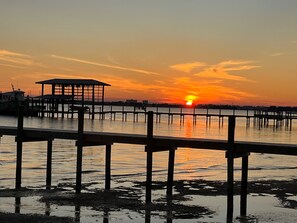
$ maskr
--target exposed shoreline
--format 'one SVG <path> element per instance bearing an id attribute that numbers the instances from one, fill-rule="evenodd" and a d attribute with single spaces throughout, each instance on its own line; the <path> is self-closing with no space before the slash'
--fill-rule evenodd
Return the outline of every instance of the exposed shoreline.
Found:
<path id="1" fill-rule="evenodd" d="M 166 182 L 154 182 L 153 189 L 157 194 L 155 194 L 152 204 L 146 205 L 143 200 L 144 196 L 145 182 L 133 182 L 132 186 L 120 186 L 108 191 L 93 189 L 88 189 L 88 185 L 84 185 L 85 187 L 82 193 L 78 195 L 72 190 L 66 190 L 59 188 L 54 188 L 49 191 L 42 189 L 33 189 L 23 188 L 18 191 L 11 189 L 0 189 L 0 198 L 11 198 L 16 200 L 15 211 L 20 212 L 16 214 L 10 212 L 0 211 L 0 222 L 77 222 L 76 217 L 84 217 L 82 213 L 71 217 L 67 216 L 51 216 L 50 208 L 44 215 L 34 213 L 20 214 L 23 208 L 21 199 L 28 197 L 38 197 L 38 202 L 45 204 L 50 207 L 52 205 L 59 207 L 72 207 L 76 210 L 81 208 L 86 207 L 95 212 L 107 213 L 105 217 L 107 221 L 109 213 L 125 210 L 130 215 L 131 221 L 126 222 L 133 222 L 133 218 L 144 218 L 152 217 L 158 219 L 174 219 L 191 219 L 195 220 L 212 219 L 217 215 L 217 211 L 206 205 L 195 204 L 197 197 L 213 197 L 226 196 L 226 182 L 222 181 L 190 180 L 180 180 L 174 182 L 174 194 L 171 200 L 167 200 L 164 192 L 166 187 Z M 288 209 L 297 209 L 297 186 L 296 188 L 297 180 L 265 180 L 260 181 L 251 181 L 248 188 L 249 196 L 255 196 L 263 199 L 267 196 L 272 197 L 278 200 L 278 207 Z M 257 216 L 248 215 L 248 217 L 243 219 L 235 216 L 234 222 L 256 222 Z M 239 182 L 235 182 L 235 196 L 239 194 L 240 185 Z M 16 199 L 20 199 L 18 208 Z M 288 222 L 284 219 L 288 216 L 283 216 L 284 222 Z M 275 205 L 271 203 L 271 208 Z"/>

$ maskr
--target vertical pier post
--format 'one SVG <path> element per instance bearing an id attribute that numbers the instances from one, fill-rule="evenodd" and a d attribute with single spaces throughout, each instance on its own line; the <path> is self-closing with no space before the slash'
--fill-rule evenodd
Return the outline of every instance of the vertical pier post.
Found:
<path id="1" fill-rule="evenodd" d="M 247 194 L 248 176 L 248 155 L 242 157 L 242 168 L 241 185 L 241 191 L 240 208 L 240 215 L 242 216 L 246 216 L 247 210 Z"/>
<path id="2" fill-rule="evenodd" d="M 75 205 L 75 222 L 79 222 L 77 223 L 81 222 L 81 207 L 79 205 Z"/>
<path id="3" fill-rule="evenodd" d="M 168 168 L 167 185 L 167 192 L 166 192 L 168 197 L 171 197 L 172 195 L 173 180 L 174 172 L 174 168 L 175 152 L 176 148 L 171 148 L 169 151 Z"/>
<path id="4" fill-rule="evenodd" d="M 106 150 L 105 167 L 105 190 L 110 190 L 111 174 L 111 145 L 106 145 Z"/>
<path id="5" fill-rule="evenodd" d="M 82 170 L 82 162 L 83 144 L 83 136 L 84 118 L 84 113 L 83 108 L 78 110 L 78 131 L 77 150 L 77 157 L 76 176 L 76 193 L 80 193 L 81 191 Z"/>
<path id="6" fill-rule="evenodd" d="M 208 126 L 208 119 L 209 113 L 209 109 L 207 107 L 206 116 L 206 126 Z"/>
<path id="7" fill-rule="evenodd" d="M 151 203 L 151 199 L 152 181 L 152 174 L 153 156 L 152 148 L 153 134 L 153 113 L 154 112 L 150 111 L 146 114 L 148 114 L 147 125 L 147 144 L 146 148 L 147 156 L 147 166 L 146 189 L 146 204 Z"/>
<path id="8" fill-rule="evenodd" d="M 171 108 L 169 106 L 168 115 L 168 124 L 170 124 L 171 120 L 170 122 L 171 118 Z"/>
<path id="9" fill-rule="evenodd" d="M 46 189 L 50 189 L 51 187 L 51 183 L 52 177 L 51 179 L 52 171 L 52 142 L 54 141 L 50 140 L 48 141 L 47 142 L 47 161 L 46 178 Z"/>
<path id="10" fill-rule="evenodd" d="M 221 107 L 219 110 L 219 129 L 221 126 L 221 118 L 222 116 L 221 111 Z"/>
<path id="11" fill-rule="evenodd" d="M 226 155 L 227 155 L 227 222 L 232 222 L 233 216 L 233 206 L 234 200 L 233 196 L 234 192 L 234 148 L 235 128 L 235 116 L 229 116 L 228 125 L 228 140 L 229 148 Z"/>
<path id="12" fill-rule="evenodd" d="M 19 106 L 18 111 L 18 120 L 17 135 L 16 139 L 17 143 L 17 149 L 16 171 L 16 176 L 15 187 L 16 189 L 20 189 L 21 188 L 22 172 L 22 155 L 23 137 L 23 126 L 24 112 L 24 108 L 23 106 Z"/>
<path id="13" fill-rule="evenodd" d="M 17 196 L 19 197 L 15 197 L 15 214 L 20 214 L 21 208 L 21 197 Z"/>

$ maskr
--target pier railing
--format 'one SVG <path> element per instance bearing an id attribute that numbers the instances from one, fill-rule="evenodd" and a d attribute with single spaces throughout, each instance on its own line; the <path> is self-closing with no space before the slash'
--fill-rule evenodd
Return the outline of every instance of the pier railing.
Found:
<path id="1" fill-rule="evenodd" d="M 204 149 L 217 150 L 225 151 L 225 156 L 227 160 L 227 222 L 231 222 L 233 217 L 233 202 L 234 190 L 233 186 L 234 180 L 234 159 L 238 158 L 242 158 L 242 167 L 240 215 L 246 215 L 247 204 L 248 166 L 248 158 L 251 153 L 261 153 L 291 155 L 297 155 L 297 145 L 249 142 L 236 141 L 234 136 L 236 129 L 236 117 L 232 115 L 228 117 L 228 138 L 225 140 L 220 140 L 196 138 L 189 138 L 162 136 L 156 136 L 153 134 L 154 118 L 154 112 L 150 111 L 146 113 L 147 117 L 147 135 L 134 134 L 98 132 L 84 131 L 84 111 L 80 110 L 78 116 L 78 130 L 72 130 L 49 129 L 37 128 L 27 128 L 23 126 L 23 112 L 22 107 L 19 112 L 17 127 L 0 126 L 0 135 L 3 136 L 7 135 L 16 136 L 16 145 L 17 149 L 16 160 L 16 169 L 15 188 L 20 190 L 22 179 L 22 157 L 23 143 L 35 141 L 47 141 L 46 189 L 51 189 L 52 159 L 52 145 L 53 140 L 58 139 L 72 140 L 76 141 L 77 152 L 76 175 L 76 193 L 81 193 L 82 177 L 83 148 L 90 146 L 106 146 L 105 169 L 105 190 L 110 190 L 111 172 L 111 159 L 112 145 L 116 143 L 133 144 L 144 145 L 144 150 L 147 154 L 146 185 L 146 203 L 151 203 L 153 156 L 156 152 L 168 151 L 168 155 L 167 195 L 170 199 L 172 195 L 172 190 L 174 183 L 174 173 L 175 151 L 179 148 Z"/>

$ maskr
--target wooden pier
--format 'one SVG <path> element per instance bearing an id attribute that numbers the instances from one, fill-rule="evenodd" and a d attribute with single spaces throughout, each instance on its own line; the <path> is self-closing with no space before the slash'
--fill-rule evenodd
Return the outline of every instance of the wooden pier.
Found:
<path id="1" fill-rule="evenodd" d="M 285 111 L 277 112 L 273 111 L 257 110 L 228 110 L 228 112 L 224 109 L 219 109 L 214 112 L 209 109 L 205 109 L 205 111 L 201 111 L 200 109 L 192 108 L 192 112 L 186 111 L 182 108 L 175 108 L 175 112 L 171 107 L 166 108 L 162 111 L 160 111 L 159 107 L 148 107 L 147 109 L 154 112 L 154 121 L 159 124 L 161 120 L 166 121 L 171 125 L 176 119 L 180 124 L 184 124 L 185 120 L 185 117 L 190 117 L 194 125 L 196 125 L 199 118 L 204 118 L 207 127 L 211 124 L 211 120 L 216 119 L 218 120 L 219 127 L 223 127 L 225 121 L 229 116 L 233 116 L 237 118 L 246 119 L 246 126 L 250 127 L 252 122 L 254 127 L 255 126 L 259 128 L 266 128 L 272 126 L 275 128 L 280 128 L 284 126 L 287 130 L 292 130 L 293 120 L 297 120 L 297 113 L 289 111 Z M 145 123 L 147 120 L 147 112 L 136 107 L 132 109 L 128 109 L 124 106 L 117 110 L 115 110 L 111 105 L 108 111 L 106 108 L 104 112 L 100 112 L 99 117 L 100 119 L 104 119 L 117 120 L 117 118 L 125 122 L 129 120 L 137 123 L 142 116 Z"/>
<path id="2" fill-rule="evenodd" d="M 159 152 L 168 152 L 167 195 L 169 199 L 173 194 L 172 189 L 174 185 L 174 171 L 175 151 L 179 148 L 204 149 L 225 151 L 225 156 L 227 160 L 227 181 L 228 185 L 227 192 L 227 222 L 232 222 L 233 216 L 233 203 L 234 190 L 233 186 L 234 180 L 234 159 L 238 158 L 242 158 L 242 168 L 240 214 L 244 216 L 247 214 L 247 204 L 248 166 L 248 158 L 251 153 L 261 153 L 287 155 L 297 156 L 297 145 L 248 142 L 236 141 L 234 137 L 236 121 L 236 117 L 232 115 L 228 117 L 228 138 L 225 140 L 219 140 L 196 138 L 187 138 L 163 136 L 154 136 L 153 131 L 154 119 L 157 115 L 150 111 L 145 114 L 147 118 L 147 135 L 84 131 L 84 112 L 81 108 L 78 115 L 79 121 L 77 130 L 44 129 L 40 128 L 25 128 L 23 125 L 23 109 L 20 108 L 17 127 L 0 126 L 0 135 L 3 136 L 7 135 L 16 136 L 16 146 L 17 150 L 16 161 L 16 171 L 15 188 L 20 190 L 22 182 L 22 156 L 23 144 L 27 142 L 38 141 L 47 141 L 46 189 L 51 189 L 52 159 L 52 144 L 53 140 L 58 139 L 72 140 L 76 141 L 77 152 L 76 175 L 76 193 L 81 193 L 82 177 L 83 148 L 90 146 L 105 146 L 106 150 L 105 165 L 105 190 L 110 190 L 110 183 L 112 179 L 111 170 L 111 159 L 112 145 L 118 143 L 144 145 L 144 150 L 147 154 L 146 185 L 146 203 L 151 203 L 152 181 L 153 159 L 153 155 Z"/>

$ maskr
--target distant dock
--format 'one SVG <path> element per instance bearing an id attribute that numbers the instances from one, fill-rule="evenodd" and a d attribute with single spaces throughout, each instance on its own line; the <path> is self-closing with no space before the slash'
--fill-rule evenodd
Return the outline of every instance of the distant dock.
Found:
<path id="1" fill-rule="evenodd" d="M 222 127 L 229 116 L 234 116 L 237 118 L 241 118 L 246 120 L 246 126 L 249 127 L 253 125 L 262 128 L 272 126 L 275 128 L 279 128 L 284 127 L 289 130 L 292 130 L 293 120 L 297 120 L 297 111 L 288 111 L 284 110 L 276 111 L 272 111 L 264 109 L 248 109 L 244 110 L 234 109 L 226 109 L 222 108 L 218 109 L 203 109 L 199 108 L 169 107 L 148 106 L 148 107 L 131 106 L 121 105 L 123 106 L 101 105 L 96 109 L 97 105 L 91 104 L 92 109 L 90 109 L 89 105 L 86 101 L 83 106 L 72 104 L 71 105 L 65 104 L 54 107 L 47 106 L 45 110 L 39 111 L 38 115 L 39 117 L 58 118 L 76 118 L 79 109 L 83 109 L 86 116 L 90 119 L 95 119 L 104 120 L 108 119 L 113 120 L 130 121 L 137 122 L 142 121 L 146 122 L 147 118 L 147 111 L 153 111 L 155 115 L 153 120 L 157 123 L 164 121 L 170 124 L 177 121 L 183 125 L 185 121 L 185 117 L 190 117 L 194 125 L 195 125 L 200 117 L 205 119 L 206 126 L 210 125 L 212 120 L 215 119 L 218 121 L 219 127 Z M 41 102 L 37 99 L 32 99 L 30 103 L 34 106 L 38 106 Z"/>
<path id="2" fill-rule="evenodd" d="M 110 190 L 110 183 L 112 179 L 111 166 L 112 145 L 116 143 L 143 145 L 147 155 L 146 162 L 146 204 L 151 203 L 152 191 L 153 187 L 152 183 L 153 155 L 159 152 L 169 152 L 168 160 L 167 189 L 166 193 L 168 198 L 171 198 L 173 193 L 174 179 L 175 151 L 179 148 L 204 149 L 224 151 L 227 162 L 227 222 L 232 222 L 233 215 L 234 177 L 234 159 L 238 158 L 242 158 L 242 165 L 240 215 L 247 215 L 247 204 L 248 166 L 248 160 L 250 153 L 261 153 L 297 156 L 297 145 L 247 142 L 235 141 L 234 137 L 236 129 L 235 128 L 236 116 L 232 115 L 228 116 L 228 138 L 225 140 L 219 140 L 195 138 L 189 138 L 162 136 L 155 136 L 153 132 L 154 120 L 158 116 L 151 111 L 145 113 L 147 125 L 147 135 L 117 133 L 95 132 L 84 131 L 84 110 L 79 110 L 78 115 L 78 130 L 41 129 L 43 128 L 23 128 L 23 117 L 22 109 L 20 109 L 17 127 L 0 126 L 0 135 L 3 136 L 7 135 L 16 136 L 16 145 L 17 149 L 16 160 L 16 173 L 15 188 L 20 190 L 22 182 L 22 160 L 23 144 L 27 142 L 47 141 L 46 187 L 47 190 L 51 189 L 53 140 L 58 139 L 72 140 L 76 141 L 77 152 L 76 173 L 76 193 L 80 193 L 82 186 L 82 174 L 83 148 L 91 146 L 105 146 L 106 153 L 105 156 L 105 190 Z"/>

